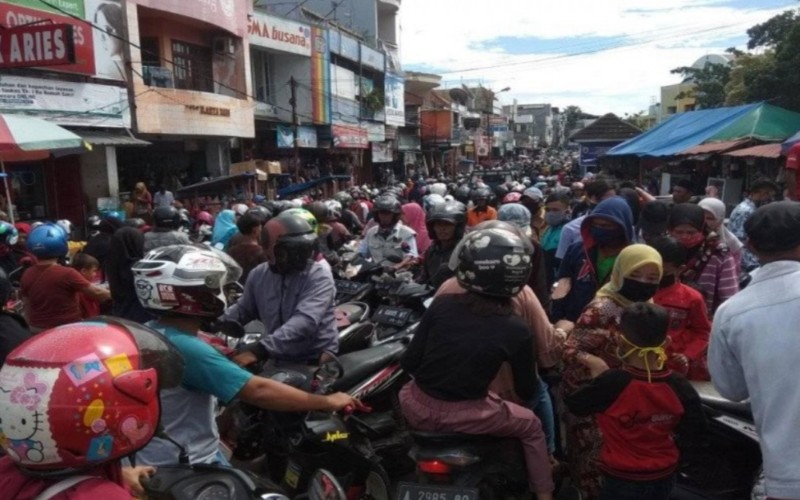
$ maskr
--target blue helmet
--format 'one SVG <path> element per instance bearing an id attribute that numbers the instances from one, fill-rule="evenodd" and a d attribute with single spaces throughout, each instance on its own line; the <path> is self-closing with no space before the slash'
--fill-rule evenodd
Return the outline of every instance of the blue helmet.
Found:
<path id="1" fill-rule="evenodd" d="M 53 223 L 46 223 L 33 229 L 27 240 L 28 249 L 38 258 L 47 259 L 62 257 L 68 253 L 68 248 L 67 235 L 61 227 Z"/>

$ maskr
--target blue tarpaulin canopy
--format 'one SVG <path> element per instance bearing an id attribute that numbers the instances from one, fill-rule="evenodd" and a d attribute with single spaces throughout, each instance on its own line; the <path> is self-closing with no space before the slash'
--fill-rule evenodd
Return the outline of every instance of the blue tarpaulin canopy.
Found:
<path id="1" fill-rule="evenodd" d="M 606 153 L 607 156 L 622 156 L 629 155 L 643 157 L 663 157 L 675 155 L 691 147 L 701 144 L 710 139 L 741 118 L 763 104 L 757 103 L 742 106 L 693 111 L 675 115 L 656 127 L 613 148 Z"/>
<path id="2" fill-rule="evenodd" d="M 350 176 L 344 175 L 332 175 L 334 176 L 329 176 L 312 180 L 304 183 L 290 185 L 284 188 L 278 190 L 278 196 L 282 199 L 292 195 L 300 193 L 309 189 L 313 188 L 330 180 L 350 180 Z"/>
<path id="3" fill-rule="evenodd" d="M 799 132 L 785 141 L 782 146 L 782 151 L 784 154 L 788 152 L 789 148 L 791 148 L 794 144 L 799 143 L 800 143 L 800 130 Z"/>

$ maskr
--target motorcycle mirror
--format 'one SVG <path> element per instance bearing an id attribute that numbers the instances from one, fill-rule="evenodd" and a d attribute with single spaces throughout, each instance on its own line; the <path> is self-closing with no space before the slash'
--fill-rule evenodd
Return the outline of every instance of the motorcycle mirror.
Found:
<path id="1" fill-rule="evenodd" d="M 310 482 L 308 494 L 309 500 L 346 500 L 345 492 L 334 476 L 326 470 L 320 469 L 315 473 Z"/>
<path id="2" fill-rule="evenodd" d="M 218 331 L 224 335 L 231 337 L 237 338 L 241 338 L 246 334 L 244 327 L 239 323 L 235 321 L 223 321 L 218 324 Z"/>
<path id="3" fill-rule="evenodd" d="M 337 357 L 330 353 L 324 353 L 319 367 L 314 374 L 314 379 L 318 382 L 321 389 L 325 390 L 344 375 L 344 370 L 343 366 Z"/>
<path id="4" fill-rule="evenodd" d="M 427 309 L 429 308 L 432 303 L 434 299 L 434 297 L 429 297 L 429 298 L 424 300 L 423 302 L 423 306 Z"/>

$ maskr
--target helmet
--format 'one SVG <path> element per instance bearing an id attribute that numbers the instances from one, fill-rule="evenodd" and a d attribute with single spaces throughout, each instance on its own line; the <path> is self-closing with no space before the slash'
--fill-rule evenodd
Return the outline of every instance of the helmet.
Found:
<path id="1" fill-rule="evenodd" d="M 242 273 L 241 267 L 228 255 L 218 250 L 202 245 L 171 245 L 152 250 L 132 266 L 137 294 L 140 302 L 144 308 L 157 313 L 171 312 L 179 314 L 217 318 L 228 305 L 223 287 L 237 281 Z"/>
<path id="2" fill-rule="evenodd" d="M 124 226 L 131 227 L 138 229 L 142 229 L 146 226 L 146 222 L 141 218 L 129 218 L 124 221 Z"/>
<path id="3" fill-rule="evenodd" d="M 99 215 L 92 215 L 87 218 L 87 225 L 89 229 L 90 235 L 96 235 L 100 231 L 100 227 L 102 220 Z"/>
<path id="4" fill-rule="evenodd" d="M 309 260 L 313 258 L 317 245 L 317 238 L 316 227 L 311 225 L 309 217 L 299 213 L 289 210 L 271 219 L 266 223 L 262 232 L 262 244 L 271 267 L 275 272 L 283 274 L 305 270 Z M 313 219 L 310 213 L 307 214 Z"/>
<path id="5" fill-rule="evenodd" d="M 506 184 L 502 184 L 497 186 L 494 188 L 494 194 L 497 200 L 502 200 L 510 191 Z"/>
<path id="6" fill-rule="evenodd" d="M 433 228 L 435 222 L 448 222 L 457 226 L 457 231 L 456 236 L 459 240 L 461 238 L 466 221 L 466 207 L 462 202 L 454 201 L 436 204 L 427 212 L 426 223 L 429 234 L 435 238 L 435 232 Z"/>
<path id="7" fill-rule="evenodd" d="M 522 197 L 521 193 L 516 191 L 512 191 L 506 195 L 502 199 L 502 203 L 504 204 L 519 203 Z"/>
<path id="8" fill-rule="evenodd" d="M 19 233 L 16 227 L 9 223 L 4 221 L 0 221 L 0 245 L 13 246 L 18 242 L 19 238 Z"/>
<path id="9" fill-rule="evenodd" d="M 291 200 L 288 201 L 291 206 L 290 208 L 301 208 L 304 204 L 304 200 L 301 198 L 295 198 Z"/>
<path id="10" fill-rule="evenodd" d="M 373 211 L 376 215 L 379 212 L 390 212 L 398 216 L 401 214 L 402 208 L 400 201 L 395 196 L 389 195 L 381 195 L 375 199 L 373 206 Z"/>
<path id="11" fill-rule="evenodd" d="M 214 218 L 209 212 L 205 211 L 200 211 L 197 215 L 195 219 L 197 224 L 203 223 L 208 225 L 213 226 L 214 222 Z"/>
<path id="12" fill-rule="evenodd" d="M 447 192 L 447 186 L 443 183 L 433 183 L 428 188 L 428 192 L 431 194 L 435 194 L 443 197 Z"/>
<path id="13" fill-rule="evenodd" d="M 443 196 L 436 194 L 430 194 L 423 197 L 423 207 L 427 213 L 435 205 L 441 204 L 445 202 L 445 198 Z"/>
<path id="14" fill-rule="evenodd" d="M 467 235 L 459 251 L 459 263 L 455 274 L 460 285 L 471 292 L 498 297 L 513 297 L 521 291 L 527 282 L 532 268 L 532 260 L 521 237 L 517 233 L 501 229 L 479 229 Z"/>
<path id="15" fill-rule="evenodd" d="M 170 206 L 165 207 L 158 207 L 153 212 L 153 223 L 156 228 L 169 229 L 177 229 L 180 225 L 181 221 L 180 214 L 176 209 Z"/>
<path id="16" fill-rule="evenodd" d="M 318 221 L 314 214 L 309 210 L 302 208 L 292 208 L 285 211 L 288 214 L 294 216 L 298 216 L 306 220 L 311 227 L 314 233 L 318 233 Z"/>
<path id="17" fill-rule="evenodd" d="M 334 196 L 334 200 L 338 201 L 342 206 L 346 207 L 350 206 L 353 202 L 353 197 L 348 193 L 344 191 L 338 191 Z"/>
<path id="18" fill-rule="evenodd" d="M 59 258 L 65 256 L 68 252 L 68 246 L 67 237 L 63 229 L 58 225 L 51 223 L 46 223 L 33 229 L 27 240 L 28 249 L 38 258 L 45 259 Z"/>
<path id="19" fill-rule="evenodd" d="M 100 316 L 91 321 L 64 325 L 39 334 L 26 341 L 9 354 L 0 373 L 0 419 L 3 425 L 4 438 L 0 443 L 13 461 L 31 474 L 69 473 L 82 469 L 88 469 L 126 456 L 144 447 L 155 434 L 160 418 L 159 390 L 178 387 L 182 379 L 184 365 L 182 357 L 169 341 L 155 331 L 142 325 L 121 319 Z"/>
<path id="20" fill-rule="evenodd" d="M 325 202 L 328 212 L 328 219 L 324 222 L 330 222 L 339 220 L 341 217 L 343 208 L 341 202 L 334 200 L 328 200 Z"/>
<path id="21" fill-rule="evenodd" d="M 246 213 L 254 214 L 262 220 L 262 224 L 271 218 L 273 214 L 269 209 L 263 206 L 255 206 L 255 207 L 248 209 Z"/>
<path id="22" fill-rule="evenodd" d="M 61 219 L 56 221 L 56 225 L 60 227 L 65 233 L 67 237 L 67 239 L 69 239 L 73 229 L 73 225 L 69 220 L 65 219 Z"/>
<path id="23" fill-rule="evenodd" d="M 486 186 L 480 186 L 470 192 L 470 198 L 474 201 L 481 199 L 487 200 L 491 197 L 492 193 L 490 189 Z"/>
<path id="24" fill-rule="evenodd" d="M 249 207 L 246 204 L 242 203 L 237 203 L 232 206 L 232 210 L 234 211 L 236 215 L 240 216 L 247 212 Z"/>
<path id="25" fill-rule="evenodd" d="M 470 198 L 471 191 L 468 185 L 464 184 L 456 188 L 455 194 L 455 198 L 459 201 L 463 203 L 467 203 Z"/>

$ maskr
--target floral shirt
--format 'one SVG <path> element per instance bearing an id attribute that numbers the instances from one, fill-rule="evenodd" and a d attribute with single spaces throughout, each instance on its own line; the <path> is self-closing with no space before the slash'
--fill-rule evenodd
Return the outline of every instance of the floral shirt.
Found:
<path id="1" fill-rule="evenodd" d="M 746 233 L 744 227 L 746 222 L 755 212 L 757 208 L 754 202 L 747 197 L 732 211 L 729 221 L 728 228 L 741 242 L 746 242 Z M 759 267 L 759 263 L 755 256 L 744 247 L 741 252 L 741 269 L 748 270 Z"/>

